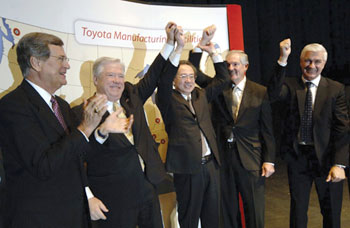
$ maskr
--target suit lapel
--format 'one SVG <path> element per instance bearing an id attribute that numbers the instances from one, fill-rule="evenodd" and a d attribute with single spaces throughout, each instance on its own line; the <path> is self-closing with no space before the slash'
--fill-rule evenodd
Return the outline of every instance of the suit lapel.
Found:
<path id="1" fill-rule="evenodd" d="M 306 89 L 304 84 L 300 77 L 297 84 L 296 93 L 298 103 L 299 113 L 300 117 L 302 117 L 304 112 L 305 105 Z"/>
<path id="2" fill-rule="evenodd" d="M 137 113 L 133 113 L 132 105 L 130 101 L 130 99 L 126 93 L 123 93 L 122 98 L 121 96 L 120 103 L 121 105 L 125 111 L 126 116 L 129 117 L 132 113 L 134 116 L 134 120 L 136 120 L 140 118 L 140 117 L 135 116 L 136 114 Z M 136 130 L 138 127 L 139 121 L 134 121 L 134 122 L 131 128 L 132 128 L 132 132 L 134 141 L 134 145 L 138 145 L 139 135 L 136 134 L 140 132 Z M 120 134 L 122 140 L 125 144 L 129 145 L 131 144 L 127 137 L 123 134 Z"/>
<path id="3" fill-rule="evenodd" d="M 187 100 L 185 100 L 185 99 L 181 94 L 181 93 L 176 90 L 173 90 L 173 93 L 179 103 L 183 104 L 189 112 L 193 115 L 194 115 L 196 114 L 192 113 L 191 109 Z M 194 91 L 192 91 L 191 98 L 192 96 L 192 101 L 194 97 L 193 97 L 194 95 Z M 195 98 L 196 100 L 196 95 Z M 198 111 L 198 106 L 197 108 Z M 194 108 L 195 109 L 196 111 L 196 108 Z"/>
<path id="4" fill-rule="evenodd" d="M 193 113 L 196 117 L 196 118 L 200 119 L 202 115 L 201 114 L 200 104 L 198 92 L 194 89 L 191 94 L 192 105 L 194 109 L 195 113 Z M 186 100 L 186 104 L 189 109 L 191 112 L 192 114 L 192 112 L 189 106 L 189 104 Z"/>
<path id="5" fill-rule="evenodd" d="M 28 96 L 27 96 L 30 101 L 37 110 L 38 115 L 41 117 L 40 119 L 46 122 L 60 134 L 64 134 L 64 130 L 57 118 L 46 102 L 44 101 L 40 95 L 27 81 L 23 80 L 22 84 L 21 85 L 25 92 Z"/>
<path id="6" fill-rule="evenodd" d="M 237 122 L 238 120 L 242 114 L 243 113 L 244 113 L 246 106 L 247 108 L 250 100 L 251 95 L 254 91 L 252 89 L 252 84 L 250 84 L 250 82 L 247 78 L 246 83 L 242 96 L 238 112 L 236 120 Z"/>
<path id="7" fill-rule="evenodd" d="M 326 79 L 321 76 L 321 78 L 317 89 L 314 106 L 314 112 L 313 110 L 314 116 L 320 113 L 321 109 L 318 107 L 323 107 L 323 103 L 326 101 L 327 97 L 327 91 L 328 83 Z"/>
<path id="8" fill-rule="evenodd" d="M 233 116 L 232 109 L 233 97 L 232 93 L 231 82 L 230 84 L 225 90 L 224 88 L 223 94 L 223 98 L 224 96 L 225 103 L 232 119 L 234 119 Z"/>

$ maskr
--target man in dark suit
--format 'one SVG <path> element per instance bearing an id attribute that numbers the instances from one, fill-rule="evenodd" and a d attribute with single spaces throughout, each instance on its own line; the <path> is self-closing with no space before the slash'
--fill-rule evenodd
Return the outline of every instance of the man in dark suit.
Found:
<path id="1" fill-rule="evenodd" d="M 274 173 L 275 149 L 275 144 L 272 127 L 271 110 L 266 88 L 247 79 L 245 75 L 249 64 L 247 55 L 242 51 L 230 51 L 226 57 L 227 66 L 231 79 L 225 86 L 224 90 L 212 103 L 212 121 L 217 134 L 222 163 L 221 176 L 221 184 L 223 203 L 223 218 L 225 227 L 238 227 L 240 223 L 238 220 L 238 193 L 241 194 L 243 202 L 246 227 L 251 228 L 264 227 L 264 191 L 265 179 Z M 205 87 L 212 79 L 201 72 L 196 81 L 200 86 Z M 198 69 L 201 53 L 195 50 L 190 55 L 190 60 Z"/>
<path id="2" fill-rule="evenodd" d="M 216 76 L 210 85 L 203 90 L 195 87 L 196 70 L 192 64 L 188 61 L 172 62 L 164 76 L 160 79 L 157 96 L 157 105 L 161 112 L 165 125 L 169 140 L 166 161 L 166 167 L 167 171 L 174 174 L 174 184 L 177 197 L 178 209 L 178 218 L 181 227 L 186 227 L 193 228 L 198 227 L 198 221 L 201 220 L 201 227 L 220 227 L 219 219 L 220 211 L 220 196 L 219 171 L 220 161 L 216 142 L 216 138 L 210 118 L 209 103 L 215 96 L 221 92 L 222 86 L 228 79 L 228 73 L 225 65 L 221 58 L 215 51 L 214 44 L 208 43 L 203 49 L 207 50 L 214 60 L 215 64 Z M 178 27 L 176 38 L 177 42 L 177 46 L 175 53 L 180 54 L 184 43 L 182 35 L 182 30 Z M 203 32 L 203 35 L 209 43 L 214 34 L 216 28 L 213 26 L 207 31 Z M 175 89 L 171 89 L 174 82 Z"/>
<path id="3" fill-rule="evenodd" d="M 3 222 L 4 206 L 4 201 L 6 192 L 5 185 L 5 177 L 3 165 L 3 158 L 1 148 L 0 146 L 0 228 L 3 228 Z"/>
<path id="4" fill-rule="evenodd" d="M 303 48 L 300 57 L 300 62 L 302 77 L 285 78 L 285 70 L 288 57 L 291 51 L 291 42 L 289 38 L 280 43 L 280 56 L 276 70 L 276 76 L 272 78 L 269 88 L 271 99 L 275 100 L 279 99 L 284 101 L 286 105 L 286 113 L 284 132 L 281 144 L 281 151 L 288 164 L 288 175 L 291 200 L 290 219 L 290 227 L 307 227 L 307 213 L 311 187 L 314 181 L 318 195 L 323 221 L 323 227 L 339 228 L 342 202 L 343 182 L 345 175 L 344 169 L 348 164 L 348 138 L 348 117 L 343 84 L 341 84 L 320 75 L 327 61 L 327 50 L 321 45 L 316 43 L 307 45 Z"/>
<path id="5" fill-rule="evenodd" d="M 153 94 L 168 58 L 174 47 L 174 32 L 177 24 L 170 22 L 166 25 L 167 41 L 160 53 L 153 62 L 145 76 L 135 85 L 125 81 L 125 68 L 119 59 L 104 57 L 97 59 L 93 66 L 93 80 L 96 87 L 97 94 L 105 94 L 108 100 L 107 105 L 108 112 L 103 118 L 121 109 L 120 117 L 133 116 L 134 122 L 131 131 L 125 134 L 108 134 L 105 130 L 104 123 L 100 124 L 91 138 L 92 151 L 87 155 L 87 170 L 89 185 L 93 194 L 89 198 L 90 213 L 93 220 L 97 220 L 99 228 L 112 227 L 134 228 L 137 226 L 141 228 L 158 228 L 163 227 L 158 197 L 154 187 L 161 182 L 166 175 L 163 163 L 160 158 L 157 146 L 151 134 L 146 120 L 143 106 L 147 99 Z M 78 113 L 81 108 L 77 106 L 76 110 Z"/>
<path id="6" fill-rule="evenodd" d="M 89 103 L 85 102 L 82 121 L 77 124 L 68 103 L 53 94 L 62 86 L 66 84 L 66 72 L 70 67 L 63 48 L 63 42 L 58 37 L 43 33 L 29 33 L 21 38 L 17 47 L 17 60 L 22 72 L 24 79 L 16 89 L 2 98 L 0 102 L 0 122 L 1 144 L 4 160 L 7 193 L 5 211 L 5 227 L 86 227 L 88 222 L 87 214 L 84 209 L 84 201 L 85 197 L 82 176 L 82 161 L 86 147 L 88 143 L 87 139 L 100 121 L 103 114 L 103 105 L 106 100 L 105 96 L 95 96 Z M 95 112 L 94 109 L 102 109 L 102 112 Z"/>

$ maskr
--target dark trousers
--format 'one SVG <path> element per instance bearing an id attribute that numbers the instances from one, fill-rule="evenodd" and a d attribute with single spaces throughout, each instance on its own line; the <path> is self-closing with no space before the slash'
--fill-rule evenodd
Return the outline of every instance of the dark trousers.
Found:
<path id="1" fill-rule="evenodd" d="M 142 199 L 144 199 L 140 203 L 139 207 L 130 208 L 126 207 L 120 210 L 109 210 L 108 214 L 106 214 L 108 220 L 98 220 L 97 222 L 93 222 L 93 228 L 149 228 L 163 228 L 163 224 L 162 220 L 159 200 L 154 187 L 145 177 L 144 182 L 144 186 L 141 190 L 143 195 Z"/>
<path id="2" fill-rule="evenodd" d="M 350 169 L 348 166 L 346 169 L 346 174 L 348 182 L 348 186 L 349 194 L 350 196 Z"/>
<path id="3" fill-rule="evenodd" d="M 207 163 L 202 165 L 200 172 L 196 174 L 174 174 L 174 184 L 177 197 L 178 207 L 178 219 L 181 228 L 197 228 L 199 220 L 200 219 L 202 228 L 219 228 L 220 202 L 220 190 L 219 171 L 215 161 L 212 160 Z"/>
<path id="4" fill-rule="evenodd" d="M 264 214 L 265 202 L 264 198 L 265 190 L 264 186 L 265 184 L 265 177 L 262 177 L 260 170 L 252 171 L 246 170 L 243 166 L 237 150 L 236 144 L 231 144 L 228 150 L 229 155 L 229 164 L 222 174 L 224 177 L 222 188 L 226 188 L 226 191 L 222 191 L 223 197 L 223 215 L 225 228 L 230 228 L 241 227 L 239 209 L 238 193 L 240 193 L 242 197 L 246 227 L 249 228 L 264 228 Z"/>
<path id="5" fill-rule="evenodd" d="M 313 146 L 299 146 L 299 152 L 296 160 L 290 161 L 288 164 L 288 176 L 291 199 L 290 220 L 290 228 L 307 228 L 307 221 L 308 219 L 307 214 L 312 183 L 315 182 L 315 185 L 323 218 L 323 228 L 340 228 L 340 223 L 343 189 L 343 181 L 335 183 L 329 182 L 325 182 L 330 168 L 324 168 L 320 167 L 315 151 Z"/>

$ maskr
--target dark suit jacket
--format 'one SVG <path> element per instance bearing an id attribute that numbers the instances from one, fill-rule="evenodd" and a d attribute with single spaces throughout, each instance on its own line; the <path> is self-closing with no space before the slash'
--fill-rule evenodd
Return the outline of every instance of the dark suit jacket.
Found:
<path id="1" fill-rule="evenodd" d="M 317 89 L 313 112 L 313 136 L 316 154 L 320 165 L 327 168 L 335 164 L 348 165 L 348 158 L 349 154 L 348 149 L 348 128 L 349 124 L 348 121 L 347 108 L 345 98 L 344 86 L 337 82 L 321 76 L 321 80 Z M 287 115 L 285 119 L 284 135 L 282 145 L 282 150 L 287 160 L 295 158 L 298 152 L 298 136 L 300 125 L 300 120 L 304 110 L 306 91 L 304 84 L 300 77 L 296 78 L 285 78 L 285 67 L 276 66 L 276 75 L 270 83 L 269 88 L 271 99 L 276 100 L 280 99 L 285 101 L 287 110 Z"/>
<path id="2" fill-rule="evenodd" d="M 125 208 L 134 208 L 138 206 L 142 200 L 143 194 L 145 175 L 149 181 L 154 185 L 160 183 L 165 177 L 166 173 L 162 162 L 159 155 L 158 148 L 151 134 L 146 120 L 143 106 L 146 101 L 152 94 L 156 88 L 159 77 L 166 62 L 160 54 L 159 54 L 152 64 L 147 73 L 136 85 L 126 82 L 124 90 L 120 100 L 121 105 L 125 110 L 127 116 L 134 114 L 134 122 L 132 126 L 132 131 L 134 138 L 134 146 L 130 143 L 124 134 L 110 134 L 107 140 L 102 144 L 98 143 L 93 135 L 89 138 L 93 149 L 87 155 L 87 170 L 89 185 L 94 195 L 98 198 L 102 200 L 110 211 L 122 210 Z M 138 155 L 139 154 L 145 162 L 145 174 L 142 171 Z M 79 114 L 81 112 L 81 105 L 73 109 Z M 109 115 L 107 112 L 101 122 Z"/>
<path id="3" fill-rule="evenodd" d="M 212 103 L 212 120 L 217 133 L 222 159 L 225 167 L 231 159 L 230 153 L 227 149 L 228 145 L 227 141 L 233 132 L 235 137 L 238 151 L 242 164 L 246 170 L 260 171 L 263 162 L 275 162 L 275 141 L 273 136 L 271 110 L 266 88 L 247 79 L 236 121 L 234 122 L 232 110 L 232 81 L 226 83 L 224 90 Z M 196 81 L 200 86 L 205 87 L 213 79 L 200 72 Z M 198 69 L 201 56 L 200 53 L 190 53 L 190 60 Z"/>
<path id="4" fill-rule="evenodd" d="M 5 185 L 5 175 L 3 167 L 3 160 L 1 148 L 1 144 L 0 147 L 0 228 L 3 228 L 3 215 L 5 211 L 4 202 L 6 192 Z"/>
<path id="5" fill-rule="evenodd" d="M 7 192 L 6 205 L 7 221 L 5 227 L 82 227 L 83 202 L 85 197 L 81 176 L 81 161 L 84 149 L 88 144 L 82 133 L 78 132 L 69 104 L 60 98 L 56 97 L 66 123 L 69 128 L 70 134 L 66 134 L 53 112 L 31 85 L 25 80 L 14 90 L 0 100 L 0 122 L 1 142 L 4 159 L 4 164 L 6 175 Z"/>
<path id="6" fill-rule="evenodd" d="M 168 68 L 168 72 L 164 74 L 160 81 L 157 96 L 157 105 L 161 112 L 165 125 L 169 140 L 167 153 L 166 164 L 167 171 L 172 173 L 193 174 L 200 171 L 201 164 L 202 151 L 200 129 L 206 138 L 212 153 L 219 166 L 221 163 L 219 157 L 216 140 L 216 136 L 210 119 L 209 102 L 222 91 L 223 85 L 229 78 L 225 63 L 215 63 L 216 76 L 212 83 L 204 90 L 196 87 L 191 94 L 192 103 L 196 114 L 192 114 L 188 103 L 178 91 L 172 89 L 172 83 L 178 69 L 172 65 Z"/>

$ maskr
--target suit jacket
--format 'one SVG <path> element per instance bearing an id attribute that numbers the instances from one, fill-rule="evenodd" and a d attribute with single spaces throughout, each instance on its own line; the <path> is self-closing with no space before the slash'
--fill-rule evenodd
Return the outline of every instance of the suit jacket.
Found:
<path id="1" fill-rule="evenodd" d="M 316 95 L 313 111 L 313 137 L 316 154 L 320 165 L 327 168 L 335 164 L 348 165 L 348 130 L 349 125 L 345 97 L 344 86 L 336 81 L 321 76 Z M 269 85 L 269 92 L 272 100 L 285 100 L 287 115 L 285 119 L 284 135 L 282 145 L 282 151 L 287 159 L 294 159 L 298 153 L 298 136 L 300 125 L 300 121 L 304 111 L 306 91 L 304 84 L 300 77 L 290 78 L 285 78 L 285 67 L 276 66 L 275 75 Z"/>
<path id="2" fill-rule="evenodd" d="M 4 164 L 6 175 L 7 192 L 6 205 L 6 227 L 82 227 L 85 196 L 81 176 L 82 158 L 87 142 L 84 136 L 76 128 L 76 122 L 68 103 L 61 98 L 56 97 L 65 121 L 70 131 L 69 135 L 66 134 L 53 112 L 37 92 L 27 81 L 23 81 L 17 88 L 2 98 L 0 102 L 0 122 L 1 142 L 4 159 Z"/>
<path id="3" fill-rule="evenodd" d="M 227 82 L 223 91 L 217 98 L 212 101 L 212 119 L 218 138 L 222 160 L 226 162 L 222 166 L 230 165 L 231 157 L 230 151 L 226 150 L 229 146 L 227 140 L 233 135 L 235 139 L 239 155 L 243 166 L 246 170 L 257 171 L 261 170 L 263 162 L 269 162 L 273 163 L 275 160 L 275 142 L 273 134 L 272 124 L 271 109 L 266 88 L 265 87 L 247 79 L 243 93 L 236 121 L 233 120 L 232 105 L 233 100 L 232 95 L 232 81 Z M 196 81 L 200 86 L 205 87 L 212 79 L 199 71 L 198 76 Z M 201 56 L 200 53 L 190 53 L 190 60 L 198 69 Z"/>
<path id="4" fill-rule="evenodd" d="M 207 141 L 213 155 L 218 164 L 221 164 L 219 157 L 216 140 L 216 136 L 210 119 L 209 102 L 221 92 L 224 84 L 228 79 L 228 73 L 226 69 L 226 64 L 222 63 L 215 64 L 216 76 L 212 83 L 205 89 L 195 88 L 191 93 L 192 103 L 196 114 L 193 114 L 190 109 L 189 104 L 178 91 L 172 89 L 172 83 L 177 71 L 177 67 L 169 64 L 168 70 L 160 80 L 157 95 L 157 105 L 161 112 L 169 139 L 166 162 L 166 168 L 168 172 L 187 174 L 193 174 L 199 172 L 201 167 L 202 148 L 200 130 L 201 130 Z"/>
<path id="5" fill-rule="evenodd" d="M 125 208 L 137 207 L 142 201 L 145 177 L 154 185 L 160 183 L 165 177 L 166 173 L 162 162 L 159 155 L 158 148 L 152 136 L 147 123 L 143 106 L 146 101 L 152 94 L 156 88 L 159 77 L 166 62 L 160 54 L 159 54 L 152 64 L 147 73 L 136 85 L 126 82 L 125 87 L 120 100 L 121 105 L 125 110 L 127 116 L 134 114 L 134 122 L 132 126 L 132 131 L 134 138 L 134 146 L 130 143 L 124 134 L 110 134 L 107 140 L 102 144 L 98 143 L 93 135 L 89 138 L 93 149 L 87 153 L 87 170 L 89 185 L 94 195 L 101 200 L 106 205 L 109 210 L 122 210 Z M 142 171 L 138 155 L 139 154 L 145 163 L 145 174 Z M 73 109 L 79 114 L 82 108 L 79 106 Z M 101 122 L 109 115 L 107 111 Z"/>

